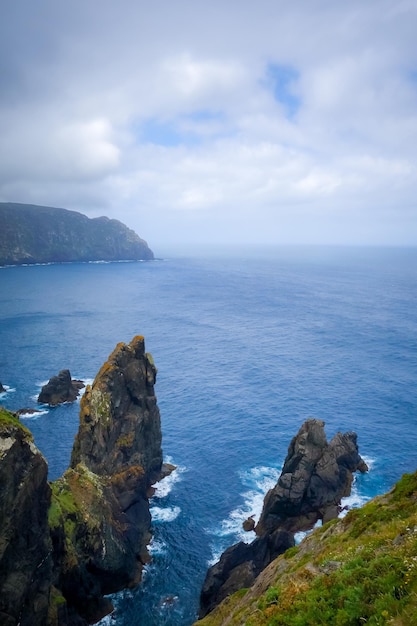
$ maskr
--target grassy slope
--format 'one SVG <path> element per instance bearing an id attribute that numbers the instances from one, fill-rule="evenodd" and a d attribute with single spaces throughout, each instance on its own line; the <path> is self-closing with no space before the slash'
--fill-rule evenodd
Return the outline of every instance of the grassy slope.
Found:
<path id="1" fill-rule="evenodd" d="M 344 519 L 331 522 L 316 530 L 297 547 L 289 550 L 273 562 L 259 577 L 251 589 L 240 591 L 224 601 L 215 611 L 199 622 L 197 626 L 350 626 L 366 624 L 372 625 L 417 626 L 417 473 L 404 476 L 390 493 L 374 499 L 360 509 L 351 510 Z"/>

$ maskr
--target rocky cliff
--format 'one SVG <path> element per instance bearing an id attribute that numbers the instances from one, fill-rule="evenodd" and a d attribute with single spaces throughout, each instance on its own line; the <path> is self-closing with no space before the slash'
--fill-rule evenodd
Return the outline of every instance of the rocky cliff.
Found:
<path id="1" fill-rule="evenodd" d="M 0 408 L 0 623 L 5 626 L 43 626 L 47 623 L 52 569 L 51 544 L 48 528 L 47 515 L 51 495 L 51 491 L 47 481 L 47 464 L 41 453 L 34 445 L 32 435 L 12 414 Z"/>
<path id="2" fill-rule="evenodd" d="M 260 519 L 255 528 L 258 538 L 250 544 L 239 543 L 229 548 L 222 556 L 219 562 L 209 569 L 203 587 L 200 600 L 200 616 L 203 617 L 225 598 L 240 589 L 250 586 L 271 561 L 294 544 L 294 533 L 311 529 L 318 520 L 328 521 L 338 516 L 342 497 L 349 496 L 355 470 L 365 472 L 368 468 L 358 452 L 356 433 L 338 433 L 328 444 L 324 430 L 324 421 L 312 419 L 305 422 L 291 442 L 282 472 L 276 486 L 267 493 Z"/>
<path id="3" fill-rule="evenodd" d="M 150 260 L 155 257 L 145 241 L 139 238 L 136 233 L 117 220 L 102 217 L 91 219 L 80 213 L 58 208 L 12 203 L 0 203 L 0 265 L 18 265 L 31 263 L 74 262 L 102 260 L 106 261 L 129 260 Z"/>
<path id="4" fill-rule="evenodd" d="M 343 519 L 335 519 L 316 529 L 297 546 L 290 549 L 273 561 L 257 578 L 251 587 L 242 589 L 228 597 L 196 626 L 310 626 L 324 625 L 355 626 L 361 624 L 377 625 L 416 626 L 417 622 L 417 473 L 405 475 L 389 493 L 372 500 L 361 508 L 350 510 Z"/>
<path id="5" fill-rule="evenodd" d="M 0 498 L 0 623 L 10 626 L 24 625 L 81 626 L 97 620 L 112 609 L 105 595 L 138 583 L 144 565 L 149 559 L 147 548 L 150 538 L 151 521 L 148 498 L 150 484 L 168 472 L 162 463 L 160 417 L 154 392 L 156 370 L 151 356 L 145 352 L 144 338 L 137 336 L 128 344 L 119 344 L 99 372 L 92 386 L 87 388 L 81 403 L 79 431 L 75 440 L 70 467 L 60 479 L 48 486 L 46 462 L 33 444 L 31 435 L 12 414 L 2 410 L 0 424 L 0 474 L 2 490 Z"/>

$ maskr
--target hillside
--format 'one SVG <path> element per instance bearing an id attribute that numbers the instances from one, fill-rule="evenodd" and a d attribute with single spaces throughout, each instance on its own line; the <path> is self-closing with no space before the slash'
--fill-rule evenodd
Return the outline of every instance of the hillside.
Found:
<path id="1" fill-rule="evenodd" d="M 250 589 L 241 590 L 225 600 L 206 617 L 198 622 L 198 626 L 356 626 L 362 624 L 376 625 L 417 626 L 417 472 L 403 477 L 389 493 L 374 499 L 361 508 L 351 510 L 344 519 L 331 521 L 315 531 L 298 546 L 292 548 L 272 562 L 261 574 Z"/>
<path id="2" fill-rule="evenodd" d="M 12 203 L 0 203 L 0 265 L 16 265 L 36 263 L 131 260 L 150 260 L 155 257 L 147 244 L 132 230 L 117 220 L 101 217 L 91 219 L 80 213 L 58 208 Z"/>

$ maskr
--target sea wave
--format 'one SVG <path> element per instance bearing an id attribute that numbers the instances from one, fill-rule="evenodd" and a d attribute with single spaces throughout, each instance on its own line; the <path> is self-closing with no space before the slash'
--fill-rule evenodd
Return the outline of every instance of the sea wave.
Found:
<path id="1" fill-rule="evenodd" d="M 281 472 L 281 467 L 259 466 L 240 472 L 240 477 L 243 487 L 247 488 L 241 495 L 243 499 L 243 503 L 231 511 L 228 517 L 221 522 L 219 527 L 208 532 L 218 538 L 211 544 L 212 552 L 212 557 L 209 561 L 209 565 L 212 565 L 218 561 L 225 548 L 225 538 L 228 538 L 228 545 L 242 541 L 246 543 L 252 542 L 256 536 L 253 531 L 245 531 L 243 528 L 243 522 L 250 517 L 254 518 L 255 524 L 258 520 L 262 511 L 264 499 L 268 490 L 274 487 L 277 482 Z"/>
<path id="2" fill-rule="evenodd" d="M 160 499 L 164 498 L 169 495 L 173 488 L 175 484 L 182 480 L 182 474 L 187 471 L 187 468 L 183 466 L 176 466 L 176 469 L 169 475 L 153 485 L 155 492 L 152 498 Z M 166 462 L 167 463 L 174 465 L 173 461 L 171 457 L 167 457 Z"/>
<path id="3" fill-rule="evenodd" d="M 50 410 L 42 409 L 41 410 L 37 410 L 34 412 L 21 413 L 20 412 L 19 417 L 23 419 L 36 419 L 42 415 L 48 414 Z"/>
<path id="4" fill-rule="evenodd" d="M 3 387 L 5 391 L 1 392 L 0 391 L 0 396 L 2 397 L 9 393 L 13 393 L 16 392 L 16 388 L 13 388 L 5 384 L 3 384 Z"/>
<path id="5" fill-rule="evenodd" d="M 169 522 L 173 521 L 177 518 L 181 511 L 180 507 L 176 506 L 172 507 L 167 507 L 165 508 L 156 506 L 152 506 L 150 509 L 151 516 L 153 522 Z"/>
<path id="6" fill-rule="evenodd" d="M 158 539 L 157 539 L 153 536 L 150 543 L 148 545 L 148 550 L 149 552 L 152 556 L 157 555 L 162 555 L 166 553 L 167 545 L 162 541 Z"/>

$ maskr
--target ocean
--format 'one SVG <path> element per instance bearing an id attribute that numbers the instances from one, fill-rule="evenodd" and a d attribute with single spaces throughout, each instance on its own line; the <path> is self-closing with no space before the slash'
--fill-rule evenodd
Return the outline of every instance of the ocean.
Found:
<path id="1" fill-rule="evenodd" d="M 353 507 L 390 488 L 402 474 L 417 469 L 417 250 L 389 248 L 285 248 L 199 258 L 171 257 L 144 263 L 92 263 L 0 268 L 0 380 L 8 391 L 0 396 L 0 403 L 12 410 L 35 407 L 41 385 L 60 370 L 68 367 L 73 377 L 91 382 L 117 343 L 142 333 L 158 369 L 156 392 L 162 420 L 164 458 L 178 466 L 175 472 L 159 484 L 150 505 L 153 519 L 152 563 L 146 567 L 142 586 L 119 593 L 113 599 L 116 611 L 101 622 L 101 626 L 189 626 L 196 619 L 200 589 L 207 569 L 228 545 L 254 537 L 242 531 L 242 521 L 252 514 L 259 515 L 265 493 L 276 482 L 290 442 L 305 419 L 315 417 L 325 421 L 328 440 L 338 431 L 357 431 L 360 452 L 371 468 L 368 474 L 357 476 L 348 505 Z M 67 468 L 78 423 L 79 401 L 22 417 L 48 461 L 51 481 Z"/>

